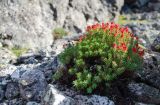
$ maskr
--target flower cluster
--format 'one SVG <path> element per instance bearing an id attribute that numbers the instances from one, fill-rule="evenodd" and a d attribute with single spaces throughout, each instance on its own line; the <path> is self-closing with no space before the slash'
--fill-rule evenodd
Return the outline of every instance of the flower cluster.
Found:
<path id="1" fill-rule="evenodd" d="M 125 52 L 128 50 L 128 46 L 130 45 L 130 40 L 135 40 L 135 42 L 136 42 L 132 48 L 132 50 L 134 53 L 138 53 L 141 57 L 144 55 L 144 50 L 139 46 L 138 45 L 139 40 L 137 36 L 135 36 L 130 32 L 129 31 L 128 27 L 120 27 L 119 25 L 112 22 L 110 23 L 106 23 L 98 24 L 98 23 L 94 25 L 90 26 L 87 26 L 87 27 L 86 31 L 90 32 L 91 31 L 102 29 L 105 33 L 108 29 L 109 33 L 109 34 L 106 35 L 113 35 L 117 40 L 118 38 L 118 43 L 113 43 L 113 48 L 118 49 L 116 50 L 121 50 Z M 85 35 L 83 36 L 82 36 L 78 39 L 80 39 L 80 43 L 84 37 L 85 39 L 86 37 L 86 35 Z"/>
<path id="2" fill-rule="evenodd" d="M 126 71 L 131 70 L 133 71 L 138 69 L 141 67 L 143 59 L 144 51 L 139 45 L 139 39 L 131 33 L 127 27 L 122 27 L 112 22 L 113 23 L 107 23 L 97 24 L 90 26 L 87 27 L 85 35 L 80 36 L 79 38 L 79 42 L 72 46 L 67 47 L 64 52 L 62 52 L 59 56 L 59 58 L 63 64 L 65 64 L 67 68 L 67 70 L 63 70 L 62 74 L 63 72 L 62 78 L 58 78 L 62 81 L 67 83 L 68 84 L 73 83 L 73 86 L 77 88 L 79 90 L 87 91 L 87 93 L 91 93 L 96 89 L 101 88 L 98 86 L 102 86 L 103 83 L 109 83 L 114 80 L 118 78 L 117 77 L 121 75 Z"/>

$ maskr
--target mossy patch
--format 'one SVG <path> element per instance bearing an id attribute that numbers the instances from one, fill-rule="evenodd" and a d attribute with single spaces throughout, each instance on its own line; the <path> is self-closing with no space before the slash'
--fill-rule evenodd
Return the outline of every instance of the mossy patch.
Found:
<path id="1" fill-rule="evenodd" d="M 14 54 L 18 57 L 20 57 L 23 53 L 27 52 L 28 49 L 26 48 L 13 47 L 11 50 L 13 53 Z"/>
<path id="2" fill-rule="evenodd" d="M 118 24 L 123 25 L 131 23 L 143 23 L 144 24 L 149 22 L 146 20 L 128 20 L 125 15 L 120 15 L 118 20 Z"/>
<path id="3" fill-rule="evenodd" d="M 68 33 L 65 29 L 61 28 L 56 28 L 52 31 L 54 32 L 52 33 L 54 38 L 57 39 L 59 39 L 66 35 L 68 35 Z"/>

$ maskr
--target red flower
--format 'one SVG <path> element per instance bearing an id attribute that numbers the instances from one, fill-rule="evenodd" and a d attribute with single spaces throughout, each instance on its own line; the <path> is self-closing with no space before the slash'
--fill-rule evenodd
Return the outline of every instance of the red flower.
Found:
<path id="1" fill-rule="evenodd" d="M 90 31 L 91 30 L 91 26 L 87 26 L 87 31 Z"/>
<path id="2" fill-rule="evenodd" d="M 142 52 L 141 50 L 138 54 L 142 57 L 144 54 L 144 49 Z"/>
<path id="3" fill-rule="evenodd" d="M 135 54 L 137 51 L 138 50 L 134 47 L 133 46 L 132 50 Z"/>
<path id="4" fill-rule="evenodd" d="M 117 46 L 114 42 L 113 47 L 114 48 L 118 47 Z"/>

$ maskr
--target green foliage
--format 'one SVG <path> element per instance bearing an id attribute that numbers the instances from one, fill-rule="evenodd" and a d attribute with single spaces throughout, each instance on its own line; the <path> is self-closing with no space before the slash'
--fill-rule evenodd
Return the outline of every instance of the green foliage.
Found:
<path id="1" fill-rule="evenodd" d="M 21 56 L 23 53 L 27 52 L 28 49 L 26 48 L 13 47 L 11 50 L 17 57 Z"/>
<path id="2" fill-rule="evenodd" d="M 131 23 L 147 23 L 149 21 L 143 20 L 128 20 L 125 15 L 120 15 L 118 19 L 118 24 L 123 25 Z"/>
<path id="3" fill-rule="evenodd" d="M 55 28 L 53 31 L 53 36 L 55 39 L 59 39 L 68 34 L 63 28 Z"/>
<path id="4" fill-rule="evenodd" d="M 127 28 L 123 28 L 115 25 L 115 24 L 111 23 L 110 25 L 94 25 L 88 28 L 86 34 L 83 36 L 81 36 L 79 42 L 75 45 L 69 47 L 65 49 L 65 51 L 60 54 L 59 57 L 62 63 L 66 65 L 68 69 L 67 74 L 64 75 L 60 78 L 67 77 L 68 75 L 68 80 L 71 84 L 72 81 L 74 87 L 79 90 L 83 90 L 87 92 L 87 93 L 91 93 L 103 83 L 108 84 L 119 76 L 123 74 L 126 70 L 136 70 L 141 67 L 142 61 L 143 51 L 137 51 L 141 48 L 139 47 L 138 46 L 138 40 L 134 39 L 137 37 L 131 36 L 133 35 L 129 32 L 128 32 Z M 115 26 L 111 28 L 111 25 Z"/>

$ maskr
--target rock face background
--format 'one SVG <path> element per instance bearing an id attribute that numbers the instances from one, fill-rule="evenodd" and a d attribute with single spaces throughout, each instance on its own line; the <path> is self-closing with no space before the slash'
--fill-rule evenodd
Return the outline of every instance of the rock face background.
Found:
<path id="1" fill-rule="evenodd" d="M 87 24 L 92 24 L 96 22 L 100 22 L 112 20 L 116 19 L 124 3 L 124 0 L 79 0 L 81 1 L 73 0 L 1 0 L 0 3 L 0 42 L 1 42 L 3 46 L 10 46 L 8 47 L 18 46 L 28 48 L 42 48 L 51 45 L 54 39 L 52 35 L 52 31 L 53 29 L 58 27 L 62 27 L 68 30 L 72 33 L 80 33 L 84 32 L 84 30 Z"/>
<path id="2" fill-rule="evenodd" d="M 160 53 L 160 5 L 159 7 L 160 0 L 0 0 L 0 105 L 91 105 L 89 104 L 96 105 L 160 105 Z M 66 85 L 57 83 L 53 80 L 53 74 L 58 70 L 60 70 L 65 67 L 58 59 L 57 55 L 64 50 L 64 45 L 69 45 L 77 41 L 80 35 L 76 33 L 83 33 L 86 26 L 94 23 L 112 20 L 117 21 L 120 11 L 123 13 L 130 13 L 124 15 L 129 23 L 122 25 L 128 26 L 133 33 L 141 39 L 143 45 L 147 48 L 144 58 L 144 62 L 143 69 L 135 72 L 134 76 L 128 81 L 122 79 L 122 80 L 115 82 L 115 86 L 111 87 L 111 94 L 106 96 L 94 95 L 84 95 L 74 90 L 74 88 L 68 88 Z M 71 35 L 62 38 L 54 41 L 54 37 L 52 34 L 52 29 L 62 27 L 69 31 Z M 12 47 L 17 46 L 31 48 L 39 48 L 36 53 L 34 50 L 29 50 L 24 54 L 17 58 L 16 55 L 12 49 L 5 48 L 4 46 Z M 149 13 L 145 11 L 152 11 Z"/>

